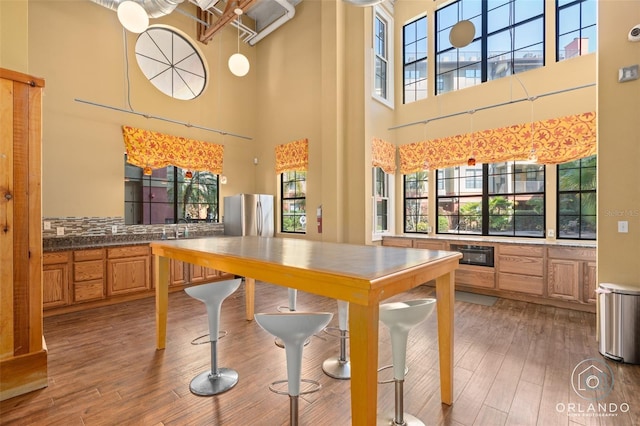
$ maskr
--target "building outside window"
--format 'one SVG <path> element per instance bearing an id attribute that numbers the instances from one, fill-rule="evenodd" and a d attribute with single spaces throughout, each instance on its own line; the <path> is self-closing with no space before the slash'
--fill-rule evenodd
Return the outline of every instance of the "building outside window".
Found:
<path id="1" fill-rule="evenodd" d="M 596 240 L 597 208 L 596 200 L 597 180 L 597 160 L 595 155 L 586 158 L 558 165 L 557 170 L 558 179 L 557 209 L 558 239 L 579 239 Z"/>
<path id="2" fill-rule="evenodd" d="M 437 201 L 438 233 L 530 237 L 544 238 L 545 229 L 545 180 L 544 165 L 515 162 L 503 162 L 470 166 L 461 166 L 438 170 L 438 189 Z"/>
<path id="3" fill-rule="evenodd" d="M 404 233 L 426 233 L 430 232 L 430 227 L 428 215 L 428 171 L 422 171 L 404 175 Z"/>
<path id="4" fill-rule="evenodd" d="M 126 163 L 125 155 L 125 225 L 150 224 L 171 224 L 183 222 L 219 222 L 219 176 L 208 172 L 189 171 L 173 166 L 153 170 L 151 175 L 144 175 L 142 168 Z"/>
<path id="5" fill-rule="evenodd" d="M 393 25 L 393 21 L 391 17 L 384 7 L 375 5 L 374 10 L 373 35 L 373 79 L 374 83 L 373 90 L 373 97 L 391 108 L 394 108 L 393 83 Z"/>
<path id="6" fill-rule="evenodd" d="M 480 1 L 475 0 L 459 0 L 437 10 L 435 15 L 436 29 L 436 59 L 435 63 L 437 83 L 435 89 L 437 94 L 458 90 L 528 70 L 544 66 L 544 0 L 515 1 L 511 0 Z M 448 39 L 451 28 L 461 20 L 470 20 L 474 25 L 476 30 L 474 40 L 467 46 L 460 48 L 453 47 Z"/>
<path id="7" fill-rule="evenodd" d="M 407 24 L 403 28 L 403 79 L 404 95 L 403 103 L 407 104 L 427 97 L 427 17 L 423 16 Z"/>
<path id="8" fill-rule="evenodd" d="M 284 233 L 298 233 L 302 234 L 306 233 L 306 172 L 296 171 L 290 171 L 281 173 L 281 231 Z"/>
<path id="9" fill-rule="evenodd" d="M 374 235 L 388 234 L 392 232 L 392 228 L 393 222 L 392 217 L 393 195 L 393 176 L 386 173 L 379 167 L 374 167 L 373 170 L 372 188 L 373 202 L 373 231 Z"/>
<path id="10" fill-rule="evenodd" d="M 597 41 L 597 28 L 596 24 L 597 8 L 597 4 L 596 0 L 557 0 L 556 17 L 556 60 L 560 61 L 595 52 Z"/>

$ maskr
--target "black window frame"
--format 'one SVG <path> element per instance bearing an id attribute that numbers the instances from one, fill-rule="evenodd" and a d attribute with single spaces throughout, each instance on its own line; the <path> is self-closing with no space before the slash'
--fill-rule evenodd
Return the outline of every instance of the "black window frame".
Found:
<path id="1" fill-rule="evenodd" d="M 540 13 L 521 20 L 516 21 L 518 11 L 515 0 L 505 0 L 497 6 L 494 2 L 471 0 L 459 0 L 436 10 L 435 15 L 435 57 L 433 61 L 435 72 L 435 79 L 438 84 L 434 85 L 434 95 L 438 95 L 458 90 L 528 70 L 543 67 L 546 61 L 545 49 L 546 41 L 545 30 L 546 26 L 544 0 L 535 0 L 540 2 Z M 461 48 L 456 48 L 451 45 L 448 38 L 451 26 L 440 28 L 441 16 L 445 16 L 454 12 L 457 19 L 469 20 L 474 23 L 476 30 L 475 38 L 468 46 Z M 534 23 L 539 19 L 541 23 L 541 29 L 540 40 L 527 46 L 518 46 L 518 30 L 527 33 L 524 27 Z M 510 44 L 510 50 L 502 55 L 490 58 L 489 46 L 490 38 L 499 36 L 505 32 L 509 32 Z M 508 25 L 496 29 L 490 28 L 489 15 L 506 5 L 510 8 Z M 473 84 L 459 87 L 460 72 L 465 73 L 468 68 L 480 71 L 481 75 L 479 81 Z M 542 46 L 535 52 L 540 52 L 541 58 L 530 53 L 516 59 L 517 53 L 538 44 Z M 455 62 L 455 67 L 444 71 L 440 71 L 441 64 L 450 64 Z M 447 87 L 446 83 L 448 74 L 453 75 L 451 88 Z M 440 59 L 448 54 L 454 57 L 456 61 L 445 61 Z M 500 56 L 508 56 L 508 61 L 500 61 Z M 473 56 L 468 53 L 479 51 L 479 56 Z M 490 2 L 494 7 L 489 10 Z"/>
<path id="2" fill-rule="evenodd" d="M 297 234 L 306 234 L 307 215 L 306 208 L 306 183 L 307 171 L 286 171 L 280 174 L 280 192 L 281 196 L 280 203 L 280 230 L 282 233 Z M 305 208 L 301 211 L 295 211 L 292 213 L 284 213 L 289 211 L 288 207 L 285 210 L 285 205 L 291 202 L 297 206 L 301 205 Z M 295 188 L 292 196 L 288 195 L 290 192 L 286 186 L 291 184 L 292 182 Z M 289 226 L 285 227 L 285 221 L 290 219 L 293 226 L 293 230 L 289 230 Z M 299 191 L 297 185 L 298 182 L 304 182 L 303 189 Z M 288 178 L 293 174 L 293 179 Z M 301 179 L 302 175 L 305 178 Z"/>
<path id="3" fill-rule="evenodd" d="M 557 190 L 556 207 L 557 239 L 586 240 L 597 240 L 597 155 L 584 158 L 556 165 L 557 177 L 556 186 Z M 561 181 L 565 175 L 562 171 L 577 171 L 577 177 L 572 177 L 578 181 L 567 184 Z M 578 199 L 571 204 L 577 204 L 577 213 L 573 209 L 572 214 L 562 213 L 567 211 L 565 201 L 572 196 Z M 588 208 L 593 209 L 593 214 L 586 214 L 582 212 Z M 593 231 L 589 228 L 593 226 Z"/>
<path id="4" fill-rule="evenodd" d="M 467 179 L 467 174 L 458 172 L 457 176 L 447 176 L 446 169 L 436 170 L 437 187 L 447 187 L 444 180 L 457 181 L 458 194 L 441 194 L 439 189 L 436 195 L 436 233 L 446 235 L 461 235 L 517 238 L 545 238 L 546 222 L 546 169 L 544 165 L 513 161 L 488 164 L 476 164 L 475 168 L 482 166 L 482 188 L 478 191 L 465 193 L 460 190 L 466 188 L 466 183 L 460 181 Z M 517 177 L 524 173 L 518 168 L 532 166 L 538 167 L 537 173 L 542 173 L 542 180 L 536 179 L 541 191 L 518 191 Z M 469 206 L 479 203 L 475 211 L 470 210 L 464 214 L 457 208 L 458 214 L 446 215 L 440 213 L 441 202 L 462 205 L 461 201 L 467 201 Z M 510 177 L 512 191 L 503 191 L 497 192 L 490 187 L 491 177 L 500 176 Z M 533 214 L 526 214 L 529 210 L 523 208 L 518 209 L 519 202 L 527 197 L 540 199 L 538 203 L 541 213 Z M 537 232 L 533 231 L 518 231 L 518 223 L 528 219 L 537 222 Z M 513 171 L 504 173 L 490 172 L 490 168 L 510 164 Z M 510 218 L 510 230 L 495 230 L 498 225 L 505 226 L 499 218 Z M 505 208 L 506 212 L 499 214 L 495 211 L 499 208 Z M 471 176 L 475 181 L 478 176 Z M 525 202 L 522 207 L 529 207 Z"/>
<path id="5" fill-rule="evenodd" d="M 429 172 L 427 170 L 403 175 L 403 200 L 404 204 L 403 215 L 403 233 L 414 233 L 418 234 L 430 232 L 429 211 L 429 192 L 428 188 Z M 422 182 L 422 185 L 425 189 L 424 193 L 417 191 L 418 182 Z M 410 186 L 414 184 L 416 187 L 415 191 L 416 195 L 412 196 L 406 195 L 412 192 Z M 415 225 L 412 229 L 408 226 L 411 220 Z M 421 224 L 426 224 L 423 230 Z M 420 214 L 423 210 L 427 214 Z M 420 220 L 423 218 L 427 219 L 424 221 Z"/>
<path id="6" fill-rule="evenodd" d="M 578 39 L 589 38 L 584 36 L 586 32 L 591 32 L 594 36 L 594 40 L 589 40 L 589 44 L 593 43 L 595 46 L 593 51 L 597 50 L 597 11 L 595 12 L 594 23 L 584 23 L 584 9 L 586 5 L 597 8 L 596 0 L 556 0 L 556 62 L 558 62 L 591 53 L 590 51 L 583 52 L 583 46 L 581 42 L 579 44 L 579 50 L 578 54 L 569 56 L 561 56 L 561 52 L 564 47 L 561 39 L 565 36 L 577 32 L 578 34 Z M 573 8 L 577 8 L 579 13 L 577 18 L 579 23 L 577 28 L 573 28 L 569 31 L 562 32 L 563 20 L 563 13 Z"/>
<path id="7" fill-rule="evenodd" d="M 171 165 L 163 168 L 152 170 L 150 175 L 145 174 L 142 168 L 127 163 L 125 153 L 125 199 L 124 203 L 125 213 L 125 225 L 151 225 L 206 222 L 213 223 L 219 222 L 220 190 L 220 176 L 206 171 L 190 171 Z M 138 187 L 132 186 L 137 194 L 132 200 L 129 196 L 127 186 L 135 182 L 139 183 Z M 131 217 L 126 213 L 128 209 L 136 212 L 136 204 L 140 209 L 139 214 L 133 216 L 135 224 L 131 222 Z M 186 177 L 187 173 L 192 173 L 192 178 Z M 154 192 L 153 188 L 161 189 Z M 162 219 L 156 219 L 159 214 Z M 210 190 L 212 197 L 208 196 Z M 200 182 L 201 177 L 205 182 Z M 204 180 L 210 179 L 209 183 Z M 206 211 L 204 215 L 199 214 Z"/>
<path id="8" fill-rule="evenodd" d="M 408 23 L 403 26 L 403 39 L 402 41 L 403 51 L 402 55 L 403 59 L 403 104 L 411 103 L 428 97 L 428 23 L 427 16 L 424 15 Z M 409 72 L 416 76 L 419 74 L 418 69 L 419 67 L 424 69 L 424 78 L 415 78 L 408 82 L 407 73 Z M 420 97 L 417 94 L 422 93 L 417 90 L 417 84 L 424 81 L 424 96 Z M 414 99 L 407 102 L 408 85 L 414 86 L 411 90 L 414 95 Z M 420 43 L 424 43 L 424 56 L 419 56 L 420 54 L 418 47 Z M 415 54 L 411 59 L 407 53 L 411 44 L 416 48 L 410 50 Z M 424 37 L 419 37 L 421 25 L 424 25 Z M 414 31 L 413 37 L 409 38 L 407 34 L 410 31 Z"/>

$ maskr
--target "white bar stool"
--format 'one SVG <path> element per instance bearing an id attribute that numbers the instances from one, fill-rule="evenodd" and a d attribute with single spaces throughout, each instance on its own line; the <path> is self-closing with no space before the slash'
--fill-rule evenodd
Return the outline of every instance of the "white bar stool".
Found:
<path id="1" fill-rule="evenodd" d="M 377 425 L 423 425 L 425 424 L 414 416 L 404 413 L 403 400 L 403 385 L 406 372 L 406 357 L 408 334 L 411 329 L 426 319 L 432 313 L 437 299 L 427 298 L 401 302 L 393 302 L 380 305 L 379 310 L 379 317 L 381 322 L 388 327 L 391 339 L 394 379 L 378 383 L 395 383 L 395 411 L 393 416 L 378 417 Z M 383 369 L 388 367 L 383 367 L 379 371 Z"/>
<path id="2" fill-rule="evenodd" d="M 343 380 L 350 379 L 350 361 L 347 357 L 346 352 L 346 345 L 348 329 L 348 313 L 349 303 L 345 301 L 337 300 L 338 310 L 338 319 L 339 325 L 338 327 L 340 343 L 340 349 L 339 356 L 330 357 L 323 362 L 322 367 L 325 374 L 333 378 Z M 328 327 L 324 330 L 329 334 L 334 330 Z"/>
<path id="3" fill-rule="evenodd" d="M 275 389 L 275 385 L 286 382 L 290 403 L 290 426 L 298 426 L 298 416 L 299 396 L 318 391 L 321 387 L 318 382 L 301 378 L 302 357 L 305 340 L 325 327 L 333 317 L 333 313 L 323 312 L 290 312 L 286 313 L 259 313 L 254 315 L 256 322 L 266 331 L 282 340 L 286 351 L 287 379 L 270 383 L 269 390 L 283 395 L 285 393 Z M 310 390 L 301 392 L 301 385 L 303 381 L 315 386 Z"/>
<path id="4" fill-rule="evenodd" d="M 281 306 L 283 305 L 277 307 L 278 312 L 295 312 L 297 307 L 297 289 L 292 288 L 288 288 L 288 306 Z M 275 345 L 281 348 L 284 348 L 284 344 L 280 338 L 276 337 L 274 341 Z M 308 338 L 305 342 L 305 346 L 309 344 L 310 340 Z"/>
<path id="5" fill-rule="evenodd" d="M 191 392 L 197 395 L 204 396 L 212 396 L 227 391 L 237 384 L 238 380 L 238 375 L 237 371 L 227 368 L 218 368 L 217 363 L 217 343 L 219 336 L 219 328 L 221 304 L 227 297 L 237 290 L 241 282 L 241 278 L 231 280 L 219 281 L 185 288 L 185 292 L 190 296 L 205 303 L 207 311 L 209 327 L 209 339 L 211 351 L 211 370 L 201 373 L 192 379 L 190 386 Z M 194 342 L 206 335 L 194 340 Z"/>

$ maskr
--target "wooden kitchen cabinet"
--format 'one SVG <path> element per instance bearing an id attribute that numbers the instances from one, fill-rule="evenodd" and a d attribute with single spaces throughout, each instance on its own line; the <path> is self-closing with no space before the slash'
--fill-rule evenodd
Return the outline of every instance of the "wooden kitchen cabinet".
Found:
<path id="1" fill-rule="evenodd" d="M 595 303 L 596 276 L 595 253 L 595 249 L 574 247 L 549 247 L 548 252 L 547 290 L 549 297 L 572 301 L 576 301 L 584 303 Z"/>
<path id="2" fill-rule="evenodd" d="M 62 252 L 45 253 L 43 256 L 43 309 L 61 306 L 67 306 L 70 302 L 70 285 L 69 272 L 70 268 L 71 252 L 64 251 Z"/>
<path id="3" fill-rule="evenodd" d="M 77 303 L 103 299 L 105 296 L 105 273 L 104 269 L 105 249 L 95 249 L 77 250 L 73 252 L 73 302 Z"/>
<path id="4" fill-rule="evenodd" d="M 208 282 L 232 277 L 232 275 L 221 271 L 197 265 L 175 260 L 171 260 L 170 265 L 170 285 L 175 287 Z"/>
<path id="5" fill-rule="evenodd" d="M 497 289 L 541 296 L 544 294 L 544 247 L 542 246 L 511 244 L 500 244 L 498 247 L 498 253 L 496 261 L 497 272 Z"/>
<path id="6" fill-rule="evenodd" d="M 107 293 L 109 296 L 127 294 L 137 292 L 146 291 L 151 289 L 151 263 L 150 248 L 146 245 L 139 245 L 137 246 L 131 246 L 112 248 L 107 249 Z"/>
<path id="7" fill-rule="evenodd" d="M 382 241 L 382 246 L 401 247 L 409 248 L 413 247 L 413 239 L 409 238 L 399 237 L 384 237 Z"/>

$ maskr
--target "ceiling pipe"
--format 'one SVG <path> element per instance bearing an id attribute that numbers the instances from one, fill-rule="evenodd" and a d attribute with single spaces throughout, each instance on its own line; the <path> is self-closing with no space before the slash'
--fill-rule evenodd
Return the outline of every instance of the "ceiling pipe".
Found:
<path id="1" fill-rule="evenodd" d="M 143 1 L 138 1 L 144 8 L 150 18 L 158 18 L 169 14 L 175 10 L 179 4 L 183 2 L 183 0 L 141 0 Z M 123 0 L 91 0 L 92 2 L 112 10 L 116 11 L 119 5 Z"/>
<path id="2" fill-rule="evenodd" d="M 295 15 L 295 7 L 290 4 L 287 0 L 274 0 L 285 9 L 285 14 L 273 22 L 263 30 L 258 33 L 255 37 L 251 38 L 248 42 L 251 46 L 253 46 L 265 37 L 274 31 L 288 21 L 292 19 Z"/>

